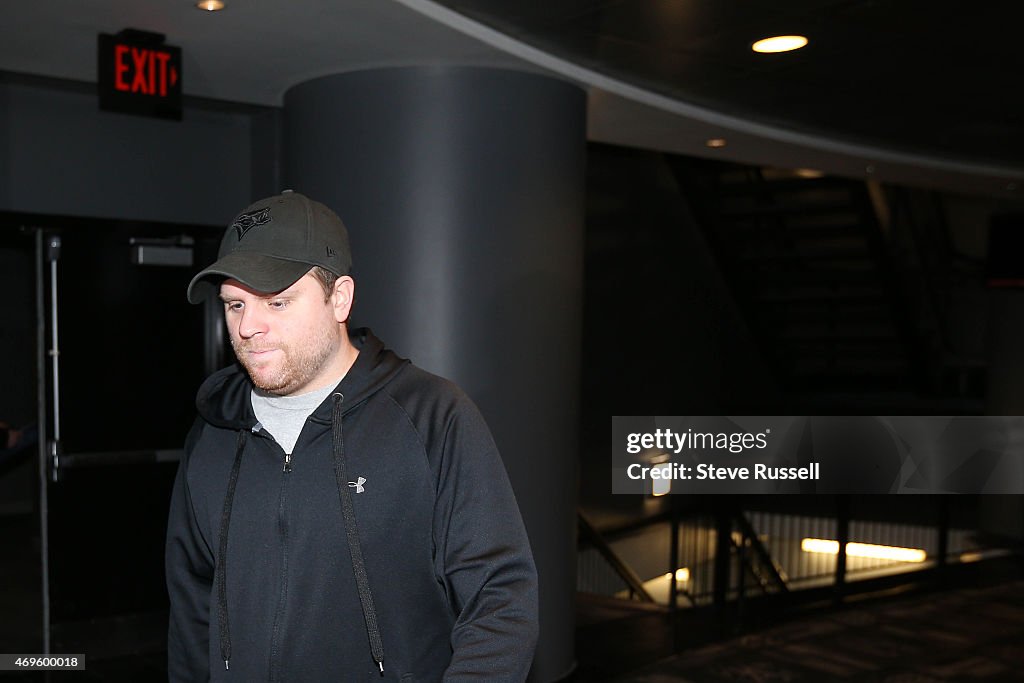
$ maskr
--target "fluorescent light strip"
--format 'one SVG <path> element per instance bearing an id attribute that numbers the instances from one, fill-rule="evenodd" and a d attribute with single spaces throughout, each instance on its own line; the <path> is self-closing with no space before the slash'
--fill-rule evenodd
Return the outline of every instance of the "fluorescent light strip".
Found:
<path id="1" fill-rule="evenodd" d="M 905 548 L 881 545 L 851 542 L 846 544 L 846 552 L 847 556 L 897 561 L 913 563 L 920 563 L 926 561 L 927 555 L 923 549 Z M 804 552 L 837 555 L 839 551 L 839 541 L 821 539 L 805 538 L 801 542 L 801 548 Z"/>
<path id="2" fill-rule="evenodd" d="M 778 53 L 791 51 L 803 48 L 808 44 L 808 40 L 805 36 L 799 35 L 785 35 L 771 37 L 756 41 L 751 48 L 754 52 L 763 53 Z"/>

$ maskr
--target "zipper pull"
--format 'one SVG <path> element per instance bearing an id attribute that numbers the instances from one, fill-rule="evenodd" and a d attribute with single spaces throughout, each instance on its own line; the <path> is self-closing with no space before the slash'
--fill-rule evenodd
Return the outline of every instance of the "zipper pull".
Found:
<path id="1" fill-rule="evenodd" d="M 291 462 L 291 453 L 286 453 L 285 455 L 283 471 L 287 473 L 292 471 Z"/>

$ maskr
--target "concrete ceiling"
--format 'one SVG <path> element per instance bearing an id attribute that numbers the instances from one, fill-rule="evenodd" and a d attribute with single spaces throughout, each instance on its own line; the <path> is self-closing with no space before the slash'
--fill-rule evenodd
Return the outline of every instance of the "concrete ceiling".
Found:
<path id="1" fill-rule="evenodd" d="M 183 79 L 185 95 L 278 107 L 289 87 L 317 76 L 347 71 L 417 64 L 461 64 L 539 71 L 578 83 L 588 91 L 588 135 L 591 140 L 778 167 L 819 169 L 826 172 L 1015 199 L 1024 194 L 1024 160 L 978 161 L 978 155 L 939 154 L 919 147 L 913 151 L 858 130 L 855 136 L 807 125 L 796 114 L 788 121 L 785 109 L 763 116 L 719 93 L 717 100 L 687 95 L 668 80 L 653 80 L 649 73 L 621 68 L 612 60 L 593 59 L 533 30 L 514 10 L 524 5 L 516 2 L 439 3 L 428 0 L 228 0 L 228 8 L 215 14 L 197 10 L 191 0 L 144 2 L 128 0 L 50 0 L 40 3 L 10 4 L 0 27 L 0 70 L 84 82 L 96 81 L 96 36 L 130 27 L 166 34 L 168 42 L 183 49 Z M 589 9 L 601 5 L 618 5 L 619 11 L 642 10 L 643 2 L 563 0 Z M 703 143 L 714 136 L 728 139 L 726 148 L 711 151 Z M 488 10 L 471 16 L 456 11 L 460 4 Z M 494 19 L 507 4 L 509 20 L 503 23 Z M 878 103 L 898 110 L 899 102 Z M 720 0 L 685 0 L 689 4 Z M 1017 87 L 1008 79 L 1004 87 Z"/>

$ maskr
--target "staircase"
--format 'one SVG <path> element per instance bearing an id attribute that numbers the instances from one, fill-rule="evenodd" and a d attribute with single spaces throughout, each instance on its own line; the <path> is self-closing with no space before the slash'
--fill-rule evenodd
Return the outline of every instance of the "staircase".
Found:
<path id="1" fill-rule="evenodd" d="M 893 249 L 886 200 L 880 189 L 858 181 L 800 172 L 753 168 L 672 157 L 667 160 L 703 229 L 737 301 L 767 361 L 775 368 L 780 386 L 788 392 L 811 394 L 818 392 L 927 392 L 931 384 L 933 354 L 921 351 L 940 345 L 906 295 L 898 255 Z"/>

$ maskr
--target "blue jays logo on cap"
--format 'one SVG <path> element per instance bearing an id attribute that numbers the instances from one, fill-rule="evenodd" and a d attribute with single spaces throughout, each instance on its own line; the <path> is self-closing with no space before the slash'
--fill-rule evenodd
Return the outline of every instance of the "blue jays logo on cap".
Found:
<path id="1" fill-rule="evenodd" d="M 261 209 L 239 215 L 232 224 L 231 227 L 235 229 L 239 240 L 251 229 L 256 226 L 265 224 L 271 222 L 271 207 L 266 207 Z"/>

